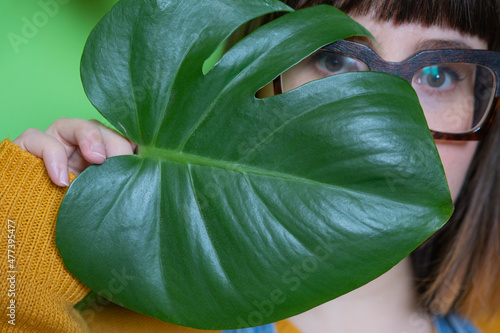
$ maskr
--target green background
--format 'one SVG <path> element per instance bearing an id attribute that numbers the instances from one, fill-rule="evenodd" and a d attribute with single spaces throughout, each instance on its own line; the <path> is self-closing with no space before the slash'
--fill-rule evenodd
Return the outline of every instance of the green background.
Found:
<path id="1" fill-rule="evenodd" d="M 0 73 L 1 77 L 0 86 L 0 139 L 7 138 L 14 139 L 26 129 L 32 127 L 44 130 L 58 117 L 74 117 L 103 119 L 87 99 L 82 87 L 79 71 L 80 60 L 85 42 L 92 29 L 117 1 L 113 0 L 44 0 L 36 1 L 3 0 L 0 5 Z"/>
<path id="2" fill-rule="evenodd" d="M 14 139 L 29 127 L 44 130 L 56 119 L 62 117 L 74 117 L 97 120 L 109 124 L 89 102 L 83 90 L 79 73 L 81 55 L 88 36 L 96 24 L 119 0 L 0 0 L 0 140 L 5 138 Z M 204 66 L 204 71 L 207 72 L 222 52 L 221 46 Z"/>

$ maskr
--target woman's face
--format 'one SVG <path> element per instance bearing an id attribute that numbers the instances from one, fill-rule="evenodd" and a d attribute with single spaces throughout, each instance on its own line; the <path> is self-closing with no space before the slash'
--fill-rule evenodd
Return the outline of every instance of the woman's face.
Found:
<path id="1" fill-rule="evenodd" d="M 417 24 L 394 25 L 390 22 L 378 21 L 370 16 L 351 16 L 370 31 L 375 38 L 377 43 L 367 38 L 356 38 L 357 42 L 367 44 L 385 60 L 392 62 L 400 62 L 420 51 L 427 49 L 467 48 L 476 49 L 487 49 L 486 42 L 476 37 L 463 35 L 457 31 L 447 28 L 435 27 L 423 27 Z M 442 161 L 453 200 L 456 200 L 477 145 L 476 141 L 447 141 L 437 140 L 436 145 Z M 283 75 L 283 86 L 285 91 L 295 88 L 309 81 L 308 74 L 301 66 L 296 66 Z M 459 106 L 453 106 L 455 113 L 460 113 Z M 422 106 L 426 110 L 426 103 L 420 97 Z M 428 118 L 430 112 L 426 112 Z"/>

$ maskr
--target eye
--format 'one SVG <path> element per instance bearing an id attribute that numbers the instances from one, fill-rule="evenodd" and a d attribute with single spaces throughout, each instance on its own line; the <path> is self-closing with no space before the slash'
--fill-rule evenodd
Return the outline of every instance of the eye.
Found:
<path id="1" fill-rule="evenodd" d="M 332 52 L 324 51 L 320 51 L 313 57 L 313 61 L 314 61 L 318 69 L 325 74 L 325 76 L 347 72 L 358 71 L 365 71 L 369 70 L 367 66 L 362 62 L 356 59 L 336 53 Z"/>
<path id="2" fill-rule="evenodd" d="M 425 67 L 420 70 L 416 74 L 416 82 L 419 84 L 423 84 L 436 89 L 444 89 L 452 87 L 453 85 L 462 80 L 458 72 L 455 71 L 450 68 L 443 66 L 437 65 L 435 66 L 431 66 Z"/>

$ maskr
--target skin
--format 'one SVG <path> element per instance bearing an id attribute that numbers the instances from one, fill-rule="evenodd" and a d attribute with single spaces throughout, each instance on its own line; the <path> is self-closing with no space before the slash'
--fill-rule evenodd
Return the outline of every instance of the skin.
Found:
<path id="1" fill-rule="evenodd" d="M 407 258 L 384 275 L 364 286 L 350 293 L 290 319 L 303 333 L 341 332 L 431 332 L 431 318 L 417 310 L 411 266 Z M 109 157 L 119 155 L 132 154 L 136 146 L 125 138 L 95 121 L 63 118 L 57 121 L 44 132 L 30 128 L 14 141 L 17 145 L 39 157 L 43 158 L 50 177 L 58 186 L 68 186 L 68 171 L 78 174 L 90 164 L 101 164 Z M 377 40 L 376 44 L 366 39 L 356 40 L 367 43 L 385 60 L 399 62 L 425 48 L 449 48 L 458 45 L 476 49 L 486 49 L 486 43 L 477 37 L 464 35 L 454 30 L 440 27 L 424 27 L 414 24 L 394 25 L 390 22 L 379 22 L 368 15 L 354 18 L 368 29 Z M 477 142 L 459 142 L 437 141 L 436 143 L 446 174 L 453 199 L 456 199 L 477 146 Z M 302 83 L 298 73 L 289 73 L 286 85 L 290 89 Z"/>
<path id="2" fill-rule="evenodd" d="M 62 118 L 55 121 L 45 132 L 35 129 L 28 129 L 17 138 L 13 142 L 25 150 L 43 159 L 50 178 L 57 186 L 69 186 L 68 171 L 77 175 L 91 164 L 102 164 L 107 158 L 120 155 L 131 155 L 137 146 L 113 130 L 94 120 L 89 120 L 70 118 Z"/>
<path id="3" fill-rule="evenodd" d="M 58 186 L 68 186 L 68 172 L 78 174 L 91 164 L 101 164 L 109 157 L 120 155 L 132 154 L 137 146 L 116 132 L 94 120 L 90 121 L 79 119 L 61 118 L 53 123 L 45 132 L 30 128 L 13 141 L 23 149 L 43 159 L 50 177 Z M 379 22 L 368 16 L 353 17 L 370 31 L 376 39 L 377 44 L 366 38 L 357 41 L 368 43 L 385 61 L 402 61 L 422 49 L 449 47 L 454 45 L 467 47 L 475 49 L 487 49 L 487 43 L 474 36 L 467 36 L 451 29 L 436 27 L 422 27 L 416 24 L 408 24 L 395 26 L 390 22 Z M 462 142 L 436 141 L 436 143 L 447 177 L 453 200 L 457 197 L 461 187 L 477 143 L 472 141 Z M 289 85 L 290 89 L 301 84 L 299 80 Z"/>
<path id="4" fill-rule="evenodd" d="M 432 329 L 431 319 L 428 315 L 418 311 L 413 282 L 413 273 L 408 257 L 385 274 L 364 286 L 352 292 L 290 319 L 303 333 L 342 332 L 411 332 L 430 333 Z M 377 40 L 377 44 L 363 38 L 356 41 L 367 43 L 386 61 L 399 62 L 404 60 L 424 48 L 445 48 L 454 45 L 476 49 L 487 49 L 486 42 L 476 37 L 463 35 L 455 30 L 437 27 L 425 27 L 415 24 L 394 25 L 390 22 L 379 22 L 369 16 L 355 16 L 354 18 L 369 30 Z M 458 196 L 477 145 L 475 141 L 463 142 L 436 141 L 436 145 L 444 167 L 453 200 Z M 296 81 L 289 88 L 302 84 Z"/>
<path id="5" fill-rule="evenodd" d="M 372 47 L 385 61 L 399 62 L 404 60 L 419 51 L 431 48 L 445 48 L 454 44 L 458 46 L 476 49 L 487 49 L 487 43 L 477 37 L 473 36 L 464 35 L 457 31 L 452 29 L 433 26 L 431 27 L 423 27 L 417 24 L 408 24 L 396 26 L 391 22 L 379 22 L 368 16 L 352 17 L 370 31 L 379 44 Z M 443 165 L 450 189 L 453 200 L 456 199 L 462 186 L 467 171 L 478 143 L 473 141 L 462 142 L 436 141 L 436 145 Z"/>
<path id="6" fill-rule="evenodd" d="M 459 48 L 486 49 L 487 43 L 476 37 L 465 36 L 454 30 L 437 27 L 422 27 L 416 24 L 408 24 L 396 26 L 389 22 L 379 22 L 368 16 L 353 17 L 372 33 L 377 42 L 365 37 L 358 37 L 352 38 L 357 42 L 368 45 L 385 60 L 391 62 L 401 62 L 418 52 L 426 49 Z M 429 87 L 415 82 L 412 84 L 420 98 L 421 104 L 428 121 L 433 123 L 436 129 L 457 125 L 456 130 L 463 130 L 467 123 L 471 122 L 470 118 L 462 116 L 468 113 L 463 109 L 470 108 L 472 102 L 466 103 L 458 97 L 468 95 L 473 88 L 470 80 L 462 80 L 450 98 L 443 98 L 439 100 L 446 100 L 446 104 L 438 107 L 447 108 L 438 112 L 430 107 L 429 99 L 435 96 L 427 92 Z M 469 165 L 476 148 L 478 142 L 454 142 L 441 140 L 436 143 L 447 177 L 453 200 L 458 196 Z M 307 59 L 289 70 L 283 75 L 282 84 L 285 92 L 295 88 L 309 81 L 329 75 L 327 71 L 321 72 L 315 69 L 319 67 L 311 59 Z M 361 63 L 359 70 L 366 70 Z M 468 71 L 469 76 L 473 75 Z"/>

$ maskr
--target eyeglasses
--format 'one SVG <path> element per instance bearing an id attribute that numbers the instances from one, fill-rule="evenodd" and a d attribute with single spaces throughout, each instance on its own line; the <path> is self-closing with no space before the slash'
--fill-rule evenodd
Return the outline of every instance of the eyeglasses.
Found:
<path id="1" fill-rule="evenodd" d="M 408 81 L 416 91 L 430 129 L 435 139 L 450 140 L 480 140 L 484 137 L 496 111 L 500 105 L 500 52 L 466 49 L 450 49 L 422 51 L 399 63 L 385 61 L 366 45 L 346 40 L 341 40 L 328 45 L 284 73 L 275 82 L 275 92 L 287 91 L 314 80 L 341 73 L 356 71 L 377 71 L 396 75 Z"/>

